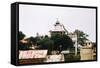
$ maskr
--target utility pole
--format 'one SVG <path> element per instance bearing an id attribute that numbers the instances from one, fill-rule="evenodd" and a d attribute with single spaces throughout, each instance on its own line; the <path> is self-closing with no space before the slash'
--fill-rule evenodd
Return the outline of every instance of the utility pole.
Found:
<path id="1" fill-rule="evenodd" d="M 77 56 L 77 55 L 78 43 L 77 44 L 78 37 L 76 33 L 75 34 L 75 40 L 76 38 L 75 43 L 75 56 Z"/>

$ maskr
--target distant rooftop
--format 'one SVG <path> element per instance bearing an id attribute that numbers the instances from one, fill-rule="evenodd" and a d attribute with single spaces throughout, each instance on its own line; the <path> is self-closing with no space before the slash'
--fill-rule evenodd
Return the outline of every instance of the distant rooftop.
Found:
<path id="1" fill-rule="evenodd" d="M 53 31 L 60 31 L 61 33 L 61 31 L 65 32 L 65 30 L 63 24 L 61 24 L 58 20 L 58 18 L 56 22 L 54 25 L 54 29 L 50 30 Z"/>

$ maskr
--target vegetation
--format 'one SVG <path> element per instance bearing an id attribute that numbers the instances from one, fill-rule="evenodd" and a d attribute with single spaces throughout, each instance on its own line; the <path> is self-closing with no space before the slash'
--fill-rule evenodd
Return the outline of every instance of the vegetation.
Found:
<path id="1" fill-rule="evenodd" d="M 61 52 L 62 50 L 66 50 L 72 48 L 73 48 L 73 43 L 71 38 L 65 34 L 61 35 L 62 34 L 55 34 L 50 37 L 48 37 L 48 35 L 37 37 L 30 37 L 24 40 L 28 41 L 26 42 L 28 43 L 24 43 L 20 42 L 20 41 L 24 39 L 25 36 L 25 34 L 24 33 L 20 31 L 19 33 L 19 47 L 18 45 L 20 51 L 21 50 L 27 50 L 31 48 L 33 46 L 37 46 L 37 49 L 47 49 L 49 53 L 54 50 L 57 50 Z M 87 39 L 87 37 L 88 35 L 83 32 L 79 30 L 76 30 L 73 32 L 77 34 L 78 42 L 78 44 L 83 45 Z"/>
<path id="2" fill-rule="evenodd" d="M 25 36 L 25 34 L 23 32 L 19 31 L 19 40 L 22 40 Z"/>
<path id="3" fill-rule="evenodd" d="M 86 40 L 89 40 L 87 39 L 88 35 L 82 31 L 78 30 L 76 30 L 73 32 L 77 34 L 78 44 L 82 45 L 83 46 Z"/>
<path id="4" fill-rule="evenodd" d="M 30 37 L 26 39 L 25 40 L 29 43 L 25 43 L 19 42 L 19 48 L 20 50 L 24 50 L 27 49 L 25 50 L 30 49 L 30 46 L 31 48 L 33 44 L 34 45 L 38 47 L 38 49 L 47 49 L 49 53 L 50 52 L 53 50 L 59 50 L 57 51 L 67 50 L 69 48 L 73 47 L 73 43 L 71 39 L 66 35 L 64 34 L 65 35 L 56 34 L 50 37 L 48 37 L 48 35 L 43 36 L 39 37 Z M 25 36 L 26 35 L 22 32 L 19 32 L 19 41 L 23 39 Z"/>
<path id="5" fill-rule="evenodd" d="M 23 40 L 25 36 L 25 34 L 24 33 L 20 31 L 19 34 L 19 47 L 18 45 L 19 50 L 28 50 L 32 45 L 30 42 L 26 43 L 21 42 L 21 40 Z"/>
<path id="6" fill-rule="evenodd" d="M 67 50 L 69 48 L 73 47 L 73 43 L 71 39 L 66 35 L 65 34 L 61 35 L 60 34 L 56 34 L 51 37 L 51 38 L 54 42 L 54 50 L 61 50 L 59 51 L 63 50 Z"/>
<path id="7" fill-rule="evenodd" d="M 36 45 L 36 38 L 32 37 L 30 37 L 26 39 L 33 45 Z"/>

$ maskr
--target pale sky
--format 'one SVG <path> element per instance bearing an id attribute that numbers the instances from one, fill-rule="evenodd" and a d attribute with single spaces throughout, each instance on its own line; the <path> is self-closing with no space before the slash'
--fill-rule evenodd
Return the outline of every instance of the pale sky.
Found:
<path id="1" fill-rule="evenodd" d="M 96 38 L 96 10 L 92 8 L 83 8 L 67 7 L 63 7 L 51 6 L 47 6 L 31 5 L 25 5 L 21 4 L 19 7 L 19 31 L 22 31 L 27 37 L 32 36 L 36 36 L 36 33 L 39 33 L 41 35 L 49 34 L 49 31 L 52 30 L 53 27 L 57 20 L 58 17 L 59 22 L 65 26 L 65 28 L 69 31 L 67 32 L 72 32 L 76 30 L 74 29 L 77 29 L 81 30 L 89 35 L 88 39 L 95 42 Z"/>

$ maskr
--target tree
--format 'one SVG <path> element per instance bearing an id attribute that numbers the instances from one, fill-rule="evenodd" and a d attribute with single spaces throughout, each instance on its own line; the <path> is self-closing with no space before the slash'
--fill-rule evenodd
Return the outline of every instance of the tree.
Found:
<path id="1" fill-rule="evenodd" d="M 51 38 L 54 42 L 54 50 L 59 50 L 59 48 L 61 44 L 61 35 L 59 34 L 55 34 L 51 36 Z"/>
<path id="2" fill-rule="evenodd" d="M 19 47 L 18 45 L 19 50 L 29 50 L 31 46 L 31 43 L 30 42 L 26 43 L 21 42 L 21 40 L 23 40 L 25 36 L 25 34 L 21 31 L 19 31 L 19 36 L 18 34 L 19 38 L 18 37 L 19 41 Z"/>
<path id="3" fill-rule="evenodd" d="M 19 31 L 19 40 L 22 40 L 25 36 L 25 34 L 23 32 Z"/>
<path id="4" fill-rule="evenodd" d="M 54 46 L 53 48 L 54 44 L 54 41 L 50 39 L 46 34 L 42 39 L 39 40 L 37 44 L 39 47 L 39 49 L 44 49 L 48 50 L 48 54 L 51 54 L 51 51 L 54 50 Z"/>
<path id="5" fill-rule="evenodd" d="M 51 36 L 51 38 L 54 42 L 54 49 L 57 50 L 61 50 L 59 51 L 63 50 L 67 50 L 69 48 L 73 47 L 73 43 L 70 37 L 64 34 L 62 35 L 58 34 L 54 34 L 56 35 Z"/>
<path id="6" fill-rule="evenodd" d="M 54 47 L 54 41 L 52 40 L 48 37 L 45 37 L 39 41 L 40 47 L 39 45 L 40 49 L 47 49 L 49 54 L 50 54 L 50 52 L 54 49 L 53 45 Z"/>
<path id="7" fill-rule="evenodd" d="M 77 34 L 77 38 L 78 44 L 82 45 L 83 46 L 86 40 L 89 40 L 87 39 L 88 35 L 82 31 L 78 30 L 76 30 L 73 32 Z"/>
<path id="8" fill-rule="evenodd" d="M 72 48 L 73 47 L 73 43 L 72 39 L 68 36 L 64 34 L 62 37 L 61 43 L 62 45 L 62 50 L 66 50 L 68 48 Z"/>
<path id="9" fill-rule="evenodd" d="M 29 50 L 31 46 L 31 43 L 25 43 L 19 42 L 19 47 L 18 45 L 19 50 Z"/>
<path id="10" fill-rule="evenodd" d="M 32 37 L 29 37 L 28 40 L 31 44 L 35 45 L 36 43 L 36 38 Z"/>

